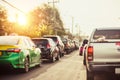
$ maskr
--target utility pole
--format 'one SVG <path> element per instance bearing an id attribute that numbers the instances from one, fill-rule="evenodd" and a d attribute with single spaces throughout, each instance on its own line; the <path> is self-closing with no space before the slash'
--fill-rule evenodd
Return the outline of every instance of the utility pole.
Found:
<path id="1" fill-rule="evenodd" d="M 54 10 L 55 6 L 55 3 L 58 3 L 60 1 L 58 0 L 54 0 L 51 2 L 48 1 L 48 4 L 52 3 L 53 7 Z M 53 10 L 53 20 L 55 20 L 55 12 Z M 55 29 L 55 33 L 57 36 L 57 29 Z M 55 23 L 54 22 L 56 21 L 53 21 L 53 26 Z"/>
<path id="2" fill-rule="evenodd" d="M 54 0 L 51 2 L 48 1 L 48 4 L 51 3 L 53 4 L 53 8 L 55 8 L 55 3 L 58 3 L 60 1 L 58 0 Z"/>
<path id="3" fill-rule="evenodd" d="M 73 32 L 74 22 L 74 17 L 72 15 L 72 33 L 75 33 Z"/>

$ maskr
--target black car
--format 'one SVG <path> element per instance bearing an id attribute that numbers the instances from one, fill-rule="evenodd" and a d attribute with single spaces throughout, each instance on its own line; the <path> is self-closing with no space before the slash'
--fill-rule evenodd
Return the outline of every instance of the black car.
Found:
<path id="1" fill-rule="evenodd" d="M 42 60 L 47 59 L 48 59 L 53 62 L 56 60 L 59 60 L 60 56 L 59 54 L 59 50 L 57 46 L 52 39 L 48 38 L 32 38 L 33 42 L 40 48 L 42 53 L 41 52 L 41 56 Z"/>
<path id="2" fill-rule="evenodd" d="M 42 37 L 47 38 L 51 38 L 56 44 L 59 49 L 60 57 L 64 56 L 65 52 L 64 51 L 64 45 L 60 36 L 56 35 L 45 35 Z"/>
<path id="3" fill-rule="evenodd" d="M 67 54 L 68 54 L 73 51 L 72 50 L 71 44 L 69 39 L 63 38 L 65 39 L 62 39 L 64 46 L 64 50 L 66 53 Z"/>

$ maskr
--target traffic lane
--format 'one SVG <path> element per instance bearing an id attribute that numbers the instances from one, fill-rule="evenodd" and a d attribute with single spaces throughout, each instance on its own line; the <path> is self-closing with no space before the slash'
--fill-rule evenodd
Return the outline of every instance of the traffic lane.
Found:
<path id="1" fill-rule="evenodd" d="M 54 63 L 52 63 L 45 61 L 42 65 L 42 67 L 38 68 L 40 67 L 35 67 L 31 69 L 28 73 L 21 73 L 14 71 L 16 70 L 11 70 L 1 69 L 0 72 L 0 80 L 86 80 L 86 69 L 82 62 L 83 62 L 83 56 L 79 56 L 78 51 L 75 51 L 70 54 L 66 55 L 60 59 L 61 60 Z M 120 80 L 120 79 L 111 78 L 114 76 L 108 73 L 100 73 L 102 74 L 97 73 L 94 78 L 96 79 L 94 80 Z"/>
<path id="2" fill-rule="evenodd" d="M 64 56 L 63 59 L 60 60 L 60 62 L 53 66 L 48 69 L 45 73 L 41 74 L 37 77 L 32 79 L 33 80 L 86 80 L 85 73 L 85 68 L 82 64 L 82 56 L 81 58 L 78 54 L 78 51 L 75 51 L 72 53 Z"/>
<path id="3" fill-rule="evenodd" d="M 41 66 L 42 67 L 35 67 L 31 68 L 29 72 L 27 73 L 22 73 L 20 70 L 8 69 L 5 68 L 3 69 L 4 68 L 0 69 L 0 80 L 30 80 L 35 77 L 36 77 L 41 74 L 45 72 L 46 72 L 46 70 L 52 66 L 53 66 L 59 62 L 59 61 L 54 62 L 56 63 L 51 63 L 48 61 L 44 61 Z"/>
<path id="4" fill-rule="evenodd" d="M 73 55 L 69 54 L 71 55 L 67 56 L 66 55 L 59 60 L 61 61 L 57 61 L 54 63 L 52 63 L 48 61 L 47 60 L 43 62 L 41 67 L 35 67 L 31 68 L 31 70 L 27 73 L 21 73 L 20 71 L 12 69 L 8 69 L 4 68 L 5 69 L 1 68 L 0 69 L 0 80 L 30 80 L 35 77 L 36 77 L 45 72 L 46 72 L 47 69 L 51 67 L 60 62 L 61 62 L 62 59 L 65 59 L 70 57 Z"/>

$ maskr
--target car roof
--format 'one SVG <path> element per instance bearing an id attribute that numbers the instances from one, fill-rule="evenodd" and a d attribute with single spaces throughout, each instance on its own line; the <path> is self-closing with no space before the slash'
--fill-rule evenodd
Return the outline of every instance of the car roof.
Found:
<path id="1" fill-rule="evenodd" d="M 0 36 L 0 44 L 12 44 L 10 45 L 15 44 L 17 44 L 19 40 L 23 39 L 24 38 L 29 38 L 25 36 Z"/>
<path id="2" fill-rule="evenodd" d="M 49 39 L 53 40 L 50 38 L 32 38 L 32 40 L 37 39 L 42 39 L 51 40 Z"/>
<path id="3" fill-rule="evenodd" d="M 45 35 L 42 37 L 58 37 L 58 35 Z"/>
<path id="4" fill-rule="evenodd" d="M 26 38 L 24 37 L 28 38 L 30 37 L 24 36 L 13 36 L 9 35 L 11 36 L 0 36 L 1 37 L 10 38 L 8 37 L 15 38 Z"/>
<path id="5" fill-rule="evenodd" d="M 99 28 L 95 28 L 95 30 L 115 30 L 120 29 L 120 27 L 103 27 Z"/>

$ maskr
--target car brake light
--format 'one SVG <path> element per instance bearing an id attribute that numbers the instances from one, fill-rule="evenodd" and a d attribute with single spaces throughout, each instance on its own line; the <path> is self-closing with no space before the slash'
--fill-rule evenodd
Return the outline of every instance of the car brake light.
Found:
<path id="1" fill-rule="evenodd" d="M 50 48 L 50 44 L 47 44 L 47 48 Z"/>
<path id="2" fill-rule="evenodd" d="M 59 44 L 59 41 L 57 39 L 56 43 Z"/>
<path id="3" fill-rule="evenodd" d="M 119 46 L 120 46 L 120 42 L 116 42 L 116 45 Z"/>
<path id="4" fill-rule="evenodd" d="M 88 56 L 87 54 L 88 61 L 92 61 L 93 59 L 93 46 L 89 46 L 88 49 Z"/>
<path id="5" fill-rule="evenodd" d="M 21 50 L 17 48 L 12 48 L 14 49 L 8 49 L 7 52 L 14 52 L 19 53 Z"/>

